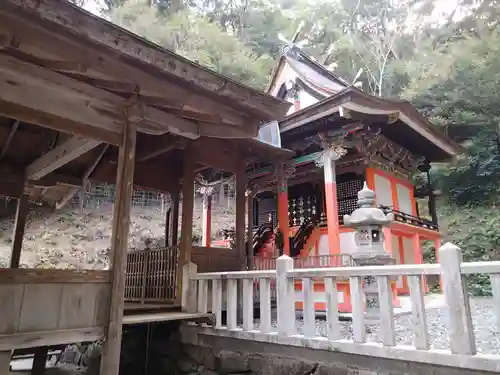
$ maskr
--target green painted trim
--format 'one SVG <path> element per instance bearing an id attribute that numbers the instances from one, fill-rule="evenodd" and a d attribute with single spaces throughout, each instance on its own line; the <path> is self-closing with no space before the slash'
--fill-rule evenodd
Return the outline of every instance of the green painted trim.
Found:
<path id="1" fill-rule="evenodd" d="M 316 152 L 314 153 L 298 157 L 292 160 L 292 165 L 295 166 L 303 164 L 305 164 L 316 161 L 320 156 L 322 152 Z M 255 171 L 247 176 L 251 179 L 252 179 L 263 176 L 269 174 L 273 172 L 273 168 L 271 167 L 267 167 Z"/>

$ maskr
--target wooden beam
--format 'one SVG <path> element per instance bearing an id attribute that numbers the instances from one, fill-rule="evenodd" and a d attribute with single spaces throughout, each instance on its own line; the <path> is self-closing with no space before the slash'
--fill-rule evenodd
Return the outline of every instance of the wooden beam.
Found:
<path id="1" fill-rule="evenodd" d="M 102 142 L 94 140 L 90 140 L 80 136 L 74 136 L 69 139 L 30 164 L 26 169 L 26 176 L 30 179 L 37 180 L 62 166 L 84 154 L 97 146 Z"/>
<path id="2" fill-rule="evenodd" d="M 110 268 L 112 276 L 108 325 L 101 363 L 101 375 L 118 375 L 122 335 L 122 325 L 124 305 L 125 279 L 128 245 L 128 238 L 130 219 L 130 210 L 132 201 L 136 142 L 136 127 L 126 119 L 124 127 L 122 145 L 119 151 L 118 168 L 116 180 L 116 197 L 113 212 L 112 234 L 110 260 Z"/>
<path id="3" fill-rule="evenodd" d="M 182 266 L 188 264 L 191 260 L 192 243 L 193 233 L 193 220 L 194 198 L 194 183 L 195 177 L 194 168 L 195 164 L 194 157 L 194 152 L 191 147 L 187 147 L 184 152 L 183 167 L 183 173 L 182 196 L 183 196 L 182 205 L 181 235 L 180 244 L 180 262 Z"/>
<path id="4" fill-rule="evenodd" d="M 13 238 L 12 243 L 12 250 L 10 262 L 10 268 L 19 268 L 22 249 L 22 246 L 26 223 L 27 215 L 29 211 L 29 196 L 25 194 L 21 194 L 18 200 Z"/>
<path id="5" fill-rule="evenodd" d="M 96 159 L 94 161 L 87 169 L 83 176 L 82 181 L 82 186 L 78 187 L 74 187 L 59 200 L 56 204 L 56 209 L 62 209 L 74 196 L 78 191 L 82 189 L 85 182 L 94 171 L 97 166 L 101 161 L 109 147 L 108 143 L 102 147 L 102 148 Z"/>
<path id="6" fill-rule="evenodd" d="M 20 123 L 20 121 L 18 120 L 14 120 L 13 124 L 9 133 L 7 137 L 3 147 L 0 153 L 0 161 L 4 157 L 9 147 L 13 137 L 17 130 Z"/>
<path id="7" fill-rule="evenodd" d="M 220 139 L 210 138 L 201 138 L 194 142 L 192 147 L 194 155 L 195 161 L 201 164 L 221 169 L 227 172 L 236 172 L 237 168 L 237 164 L 239 156 L 234 143 L 228 142 Z"/>
<path id="8" fill-rule="evenodd" d="M 76 134 L 119 146 L 121 129 L 120 122 L 123 112 L 127 107 L 132 122 L 136 122 L 138 131 L 150 134 L 162 134 L 169 132 L 188 138 L 195 139 L 199 137 L 199 124 L 162 111 L 138 101 L 134 101 L 68 77 L 63 74 L 49 70 L 35 64 L 21 60 L 6 54 L 0 53 L 0 114 L 26 122 L 54 129 L 65 133 Z"/>
<path id="9" fill-rule="evenodd" d="M 34 357 L 32 366 L 31 375 L 43 375 L 45 371 L 46 367 L 47 358 L 48 352 L 48 346 L 43 346 L 39 347 L 36 347 L 34 353 Z"/>
<path id="10" fill-rule="evenodd" d="M 238 167 L 236 173 L 236 221 L 235 225 L 236 239 L 236 250 L 238 254 L 240 267 L 243 271 L 246 267 L 245 230 L 245 207 L 246 199 L 245 195 L 246 187 L 245 166 L 242 160 L 238 160 Z"/>
<path id="11" fill-rule="evenodd" d="M 134 175 L 134 188 L 141 188 L 163 192 L 168 192 L 178 188 L 178 184 L 180 177 L 178 170 L 170 169 L 165 166 L 153 165 L 145 165 L 141 165 L 140 168 L 136 168 Z M 98 181 L 104 183 L 114 184 L 112 176 L 116 174 L 116 164 L 102 161 L 96 168 L 90 179 L 94 181 Z"/>
<path id="12" fill-rule="evenodd" d="M 170 246 L 177 246 L 178 242 L 178 233 L 179 215 L 180 197 L 178 188 L 171 192 L 171 199 L 172 203 L 171 210 L 171 216 L 170 223 L 171 227 L 170 232 Z"/>
<path id="13" fill-rule="evenodd" d="M 6 116 L 71 134 L 76 134 L 114 144 L 119 144 L 121 128 L 119 123 L 125 102 L 123 98 L 115 97 L 111 94 L 71 79 L 62 75 L 4 54 L 0 53 L 0 113 Z"/>

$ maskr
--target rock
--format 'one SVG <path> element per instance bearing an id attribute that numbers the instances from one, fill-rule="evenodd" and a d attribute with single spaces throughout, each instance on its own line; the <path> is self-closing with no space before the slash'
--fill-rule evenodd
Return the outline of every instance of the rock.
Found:
<path id="1" fill-rule="evenodd" d="M 185 357 L 180 358 L 178 363 L 178 367 L 181 373 L 188 374 L 194 372 L 196 373 L 198 369 L 198 364 L 190 358 L 188 358 L 184 356 Z"/>
<path id="2" fill-rule="evenodd" d="M 226 374 L 239 373 L 243 372 L 244 373 L 250 371 L 249 367 L 248 356 L 238 353 L 226 350 L 220 350 L 218 358 L 218 372 Z"/>

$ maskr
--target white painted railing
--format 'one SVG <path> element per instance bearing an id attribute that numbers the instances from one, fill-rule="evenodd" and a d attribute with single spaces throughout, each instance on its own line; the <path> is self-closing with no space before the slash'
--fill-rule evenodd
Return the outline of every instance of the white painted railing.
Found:
<path id="1" fill-rule="evenodd" d="M 275 270 L 210 273 L 196 273 L 191 265 L 185 310 L 203 312 L 211 311 L 215 316 L 215 326 L 200 328 L 204 333 L 230 336 L 280 344 L 291 345 L 418 362 L 488 371 L 500 371 L 500 354 L 477 354 L 466 280 L 468 274 L 489 274 L 492 282 L 494 308 L 500 333 L 500 262 L 483 262 L 461 263 L 461 253 L 459 248 L 449 243 L 439 249 L 439 264 L 404 265 L 294 269 L 294 260 L 285 256 L 278 258 Z M 441 275 L 445 298 L 448 310 L 448 331 L 450 346 L 449 350 L 431 349 L 424 299 L 422 277 L 427 275 Z M 413 345 L 397 345 L 390 281 L 395 276 L 407 276 L 412 307 Z M 381 343 L 367 342 L 365 324 L 365 296 L 362 281 L 367 277 L 376 277 L 380 303 L 379 318 Z M 351 296 L 353 340 L 342 338 L 339 319 L 336 281 L 348 278 Z M 327 312 L 326 317 L 327 337 L 321 337 L 317 334 L 313 290 L 313 280 L 323 279 L 325 284 Z M 295 280 L 302 280 L 303 298 L 303 322 L 302 335 L 297 332 L 295 309 Z M 271 323 L 270 281 L 276 279 L 277 291 L 277 333 Z M 255 329 L 253 288 L 256 278 L 260 284 L 260 318 L 258 329 Z M 223 282 L 226 287 L 226 326 L 222 326 Z M 238 306 L 242 309 L 242 326 L 238 325 Z M 242 284 L 240 300 L 238 300 L 238 281 Z M 211 283 L 211 299 L 208 295 L 208 284 Z"/>

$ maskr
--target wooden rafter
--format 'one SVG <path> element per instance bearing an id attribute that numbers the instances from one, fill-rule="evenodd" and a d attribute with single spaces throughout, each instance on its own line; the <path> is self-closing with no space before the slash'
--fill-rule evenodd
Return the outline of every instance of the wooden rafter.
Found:
<path id="1" fill-rule="evenodd" d="M 86 139 L 80 136 L 74 136 L 42 156 L 29 165 L 26 169 L 26 177 L 33 180 L 37 180 L 80 156 L 99 145 L 100 141 Z"/>
<path id="2" fill-rule="evenodd" d="M 85 184 L 85 180 L 86 182 L 90 176 L 94 171 L 101 161 L 109 147 L 109 145 L 104 145 L 101 150 L 97 157 L 94 161 L 87 169 L 83 176 L 82 180 L 82 184 Z M 56 209 L 60 209 L 64 207 L 74 196 L 77 192 L 83 188 L 83 186 L 79 187 L 74 187 L 70 189 L 68 193 L 63 196 L 56 204 Z"/>
<path id="3" fill-rule="evenodd" d="M 14 120 L 10 131 L 2 148 L 0 152 L 0 161 L 4 157 L 9 147 L 13 137 L 17 130 L 20 123 L 20 121 L 18 120 Z"/>

